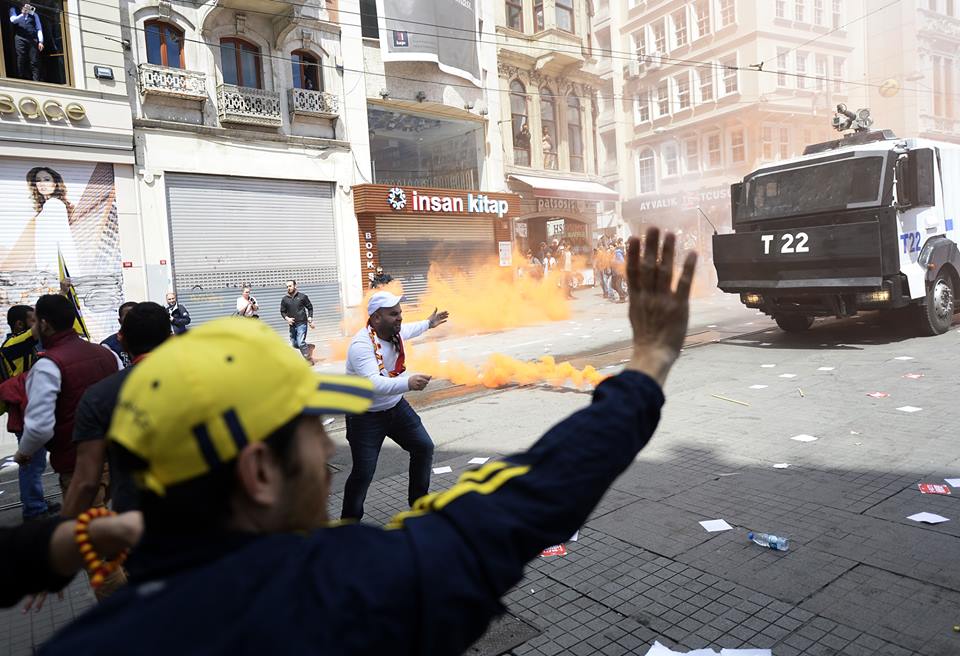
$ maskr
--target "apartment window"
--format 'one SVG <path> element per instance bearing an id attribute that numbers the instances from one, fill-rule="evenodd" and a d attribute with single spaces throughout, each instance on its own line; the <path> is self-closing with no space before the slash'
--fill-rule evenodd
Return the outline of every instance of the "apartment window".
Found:
<path id="1" fill-rule="evenodd" d="M 677 96 L 677 103 L 678 109 L 688 109 L 691 105 L 691 93 L 689 72 L 684 72 L 684 73 L 674 78 L 674 80 Z"/>
<path id="2" fill-rule="evenodd" d="M 696 19 L 697 31 L 697 39 L 706 36 L 710 31 L 710 4 L 709 0 L 698 0 L 694 5 L 694 10 Z"/>
<path id="3" fill-rule="evenodd" d="M 777 47 L 777 83 L 779 87 L 786 87 L 788 78 L 787 73 L 788 68 L 787 66 L 788 50 L 785 48 L 781 48 Z"/>
<path id="4" fill-rule="evenodd" d="M 631 39 L 636 57 L 638 61 L 644 61 L 646 53 L 645 40 L 645 34 L 643 28 L 641 30 L 633 34 Z"/>
<path id="5" fill-rule="evenodd" d="M 808 86 L 806 77 L 807 69 L 807 61 L 809 54 L 805 52 L 798 51 L 795 55 L 797 77 L 796 78 L 796 85 L 798 89 L 804 89 Z"/>
<path id="6" fill-rule="evenodd" d="M 746 161 L 745 139 L 743 128 L 736 128 L 730 131 L 730 150 L 731 162 L 736 163 L 742 163 Z"/>
<path id="7" fill-rule="evenodd" d="M 644 89 L 638 95 L 635 100 L 634 115 L 636 124 L 650 121 L 650 95 L 648 90 Z"/>
<path id="8" fill-rule="evenodd" d="M 360 0 L 360 12 L 362 37 L 366 38 L 379 39 L 379 34 L 377 8 L 376 0 Z"/>
<path id="9" fill-rule="evenodd" d="M 833 69 L 834 83 L 833 87 L 835 92 L 843 92 L 843 83 L 845 75 L 845 58 L 835 57 L 833 61 Z"/>
<path id="10" fill-rule="evenodd" d="M 816 57 L 816 78 L 815 83 L 817 91 L 823 91 L 826 87 L 826 79 L 828 76 L 828 61 L 827 56 L 818 54 Z"/>
<path id="11" fill-rule="evenodd" d="M 667 40 L 665 22 L 662 20 L 653 24 L 652 28 L 654 39 L 654 43 L 655 49 L 658 54 L 663 54 L 667 52 Z"/>
<path id="12" fill-rule="evenodd" d="M 778 130 L 778 155 L 781 160 L 789 158 L 790 141 L 789 136 L 789 128 L 785 127 L 780 127 Z"/>
<path id="13" fill-rule="evenodd" d="M 555 0 L 555 14 L 557 26 L 560 30 L 566 31 L 571 33 L 575 32 L 574 11 L 574 4 L 573 0 Z"/>
<path id="14" fill-rule="evenodd" d="M 557 114 L 556 99 L 550 89 L 543 87 L 540 91 L 541 137 L 544 169 L 555 170 L 559 167 L 557 153 L 559 144 L 557 136 Z"/>
<path id="15" fill-rule="evenodd" d="M 184 42 L 184 32 L 173 24 L 156 20 L 151 20 L 144 23 L 144 31 L 147 50 L 147 57 L 148 63 L 171 68 L 184 68 L 183 46 Z"/>
<path id="16" fill-rule="evenodd" d="M 263 87 L 260 49 L 254 44 L 235 37 L 221 38 L 221 63 L 223 80 L 224 84 L 262 89 Z"/>
<path id="17" fill-rule="evenodd" d="M 675 176 L 679 174 L 679 158 L 676 144 L 673 141 L 662 144 L 661 150 L 663 161 L 663 177 Z"/>
<path id="18" fill-rule="evenodd" d="M 815 25 L 820 26 L 824 25 L 824 0 L 813 0 L 813 13 L 814 11 L 813 21 Z"/>
<path id="19" fill-rule="evenodd" d="M 720 14 L 720 27 L 722 28 L 731 25 L 735 22 L 735 0 L 719 0 Z"/>
<path id="20" fill-rule="evenodd" d="M 737 60 L 736 55 L 732 55 L 721 61 L 723 68 L 723 90 L 725 96 L 739 92 Z"/>
<path id="21" fill-rule="evenodd" d="M 35 13 L 22 16 L 21 8 L 25 2 L 3 2 L 0 11 L 5 12 L 0 23 L 0 40 L 3 46 L 0 62 L 5 64 L 3 74 L 7 77 L 62 85 L 69 84 L 71 66 L 66 41 L 65 4 L 64 0 L 35 0 L 31 3 L 35 9 Z M 28 56 L 18 62 L 16 33 L 22 26 L 27 29 L 39 27 L 44 37 L 42 53 L 36 44 L 31 45 L 27 40 L 22 40 Z M 37 55 L 35 64 L 31 61 L 33 53 Z M 9 18 L 13 18 L 18 22 L 12 23 Z M 75 4 L 73 11 L 77 11 Z"/>
<path id="22" fill-rule="evenodd" d="M 519 31 L 523 31 L 523 7 L 522 0 L 506 0 L 506 11 L 507 25 L 511 28 Z"/>
<path id="23" fill-rule="evenodd" d="M 653 150 L 649 148 L 644 148 L 638 153 L 637 160 L 637 188 L 638 193 L 650 193 L 655 191 L 656 187 L 655 158 Z"/>
<path id="24" fill-rule="evenodd" d="M 842 24 L 843 4 L 843 0 L 832 0 L 832 27 L 835 29 L 839 29 Z"/>
<path id="25" fill-rule="evenodd" d="M 761 157 L 763 161 L 773 161 L 775 157 L 774 128 L 770 126 L 762 126 L 761 131 Z"/>
<path id="26" fill-rule="evenodd" d="M 775 5 L 775 14 L 777 18 L 786 18 L 786 0 L 776 0 Z"/>
<path id="27" fill-rule="evenodd" d="M 321 72 L 320 59 L 315 55 L 307 51 L 301 50 L 296 50 L 291 53 L 293 88 L 323 91 L 323 81 Z"/>
<path id="28" fill-rule="evenodd" d="M 712 66 L 705 66 L 697 71 L 699 86 L 699 102 L 708 102 L 714 100 L 714 70 Z"/>
<path id="29" fill-rule="evenodd" d="M 666 116 L 670 113 L 668 81 L 664 80 L 657 85 L 656 94 L 657 118 Z"/>
<path id="30" fill-rule="evenodd" d="M 523 84 L 517 80 L 513 80 L 510 84 L 510 99 L 514 164 L 524 166 L 530 166 L 531 135 L 529 131 L 527 95 Z"/>
<path id="31" fill-rule="evenodd" d="M 683 151 L 684 171 L 688 173 L 699 171 L 699 142 L 698 137 L 690 137 L 683 140 Z"/>
<path id="32" fill-rule="evenodd" d="M 617 167 L 617 143 L 616 134 L 612 132 L 601 135 L 601 142 L 603 146 L 604 156 L 604 171 L 615 171 Z"/>
<path id="33" fill-rule="evenodd" d="M 541 31 L 545 29 L 544 12 L 544 5 L 543 0 L 535 0 L 533 5 L 535 26 L 536 31 Z"/>
<path id="34" fill-rule="evenodd" d="M 705 139 L 706 145 L 706 167 L 709 169 L 716 169 L 722 167 L 722 150 L 721 137 L 719 132 L 707 135 Z"/>
<path id="35" fill-rule="evenodd" d="M 794 20 L 798 22 L 805 22 L 806 0 L 794 0 Z"/>
<path id="36" fill-rule="evenodd" d="M 584 172 L 583 121 L 582 111 L 579 99 L 576 96 L 570 95 L 567 98 L 567 113 L 566 120 L 568 131 L 568 144 L 569 150 L 570 170 L 576 172 Z"/>
<path id="37" fill-rule="evenodd" d="M 688 29 L 686 8 L 676 12 L 672 15 L 672 20 L 674 28 L 674 37 L 675 43 L 678 48 L 687 45 L 688 41 Z"/>

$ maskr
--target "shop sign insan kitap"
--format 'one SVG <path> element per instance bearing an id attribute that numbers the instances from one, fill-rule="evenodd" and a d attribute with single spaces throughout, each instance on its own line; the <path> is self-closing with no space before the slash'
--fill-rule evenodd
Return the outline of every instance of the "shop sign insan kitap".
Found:
<path id="1" fill-rule="evenodd" d="M 509 204 L 507 200 L 494 199 L 484 194 L 467 193 L 465 198 L 461 196 L 422 194 L 415 190 L 411 190 L 409 198 L 406 191 L 399 187 L 392 187 L 387 194 L 387 202 L 394 211 L 401 211 L 409 207 L 410 211 L 416 212 L 486 214 L 496 215 L 500 219 L 509 212 Z"/>

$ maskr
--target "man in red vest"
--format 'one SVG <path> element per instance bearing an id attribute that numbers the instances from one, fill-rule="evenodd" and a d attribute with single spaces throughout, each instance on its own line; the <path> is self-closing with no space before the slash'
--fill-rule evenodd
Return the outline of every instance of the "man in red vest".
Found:
<path id="1" fill-rule="evenodd" d="M 83 340 L 74 330 L 75 311 L 70 301 L 62 295 L 44 295 L 38 300 L 35 310 L 34 336 L 42 343 L 40 358 L 30 371 L 26 384 L 27 398 L 23 434 L 14 460 L 23 467 L 44 444 L 49 451 L 51 466 L 58 474 L 61 488 L 65 497 L 76 462 L 76 447 L 72 440 L 75 412 L 80 399 L 87 388 L 118 370 L 117 360 L 109 349 Z"/>

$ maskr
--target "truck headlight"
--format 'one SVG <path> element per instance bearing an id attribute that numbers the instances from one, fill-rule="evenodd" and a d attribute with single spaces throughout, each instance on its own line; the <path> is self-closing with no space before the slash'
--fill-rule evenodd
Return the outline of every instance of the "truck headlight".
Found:
<path id="1" fill-rule="evenodd" d="M 891 298 L 890 290 L 885 289 L 884 290 L 862 293 L 857 294 L 857 301 L 861 304 L 881 304 L 889 302 Z"/>
<path id="2" fill-rule="evenodd" d="M 746 306 L 751 307 L 757 307 L 761 306 L 763 302 L 763 298 L 760 294 L 756 293 L 745 293 L 741 295 L 741 300 Z"/>

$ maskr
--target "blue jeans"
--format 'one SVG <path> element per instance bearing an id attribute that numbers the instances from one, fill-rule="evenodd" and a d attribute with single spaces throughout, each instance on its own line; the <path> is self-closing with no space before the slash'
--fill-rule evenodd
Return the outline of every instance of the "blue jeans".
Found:
<path id="1" fill-rule="evenodd" d="M 419 416 L 404 398 L 392 409 L 346 417 L 347 437 L 352 457 L 352 469 L 345 485 L 342 519 L 362 519 L 364 501 L 375 472 L 380 451 L 385 437 L 389 438 L 410 454 L 408 500 L 409 505 L 428 492 L 433 459 L 434 445 Z"/>
<path id="2" fill-rule="evenodd" d="M 305 323 L 290 326 L 289 331 L 291 345 L 300 351 L 302 355 L 307 356 L 306 339 L 308 325 Z"/>
<path id="3" fill-rule="evenodd" d="M 23 518 L 27 519 L 39 516 L 47 512 L 48 506 L 45 499 L 42 481 L 42 477 L 47 465 L 47 452 L 45 448 L 40 448 L 32 457 L 28 464 L 19 468 L 19 487 Z"/>

